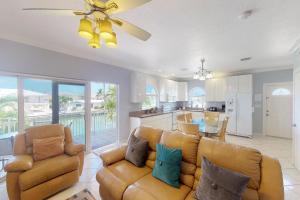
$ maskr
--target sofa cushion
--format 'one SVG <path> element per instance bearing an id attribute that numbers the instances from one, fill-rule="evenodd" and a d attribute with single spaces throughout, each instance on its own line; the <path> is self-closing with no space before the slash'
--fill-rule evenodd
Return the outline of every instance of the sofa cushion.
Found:
<path id="1" fill-rule="evenodd" d="M 165 145 L 170 148 L 177 148 L 182 150 L 183 160 L 184 161 L 194 164 L 196 164 L 197 158 L 197 153 L 199 141 L 199 137 L 193 135 L 189 135 L 179 132 L 170 132 L 164 131 L 161 137 L 160 143 Z"/>
<path id="2" fill-rule="evenodd" d="M 183 200 L 187 196 L 191 189 L 188 187 L 184 185 L 180 185 L 180 187 L 178 188 L 173 187 L 155 178 L 150 174 L 148 174 L 127 188 L 124 194 L 123 199 L 126 200 L 137 200 L 141 199 L 158 200 L 163 200 L 167 199 L 174 200 Z"/>
<path id="3" fill-rule="evenodd" d="M 154 169 L 153 170 L 152 175 L 157 178 L 174 187 L 179 187 L 180 185 L 179 178 L 180 180 L 180 172 L 182 156 L 182 152 L 181 149 L 169 148 L 168 148 L 161 144 L 157 144 L 157 155 Z"/>
<path id="4" fill-rule="evenodd" d="M 31 127 L 25 130 L 25 135 L 26 149 L 27 153 L 32 154 L 32 150 L 33 140 L 36 139 L 41 139 L 45 138 L 61 136 L 64 137 L 65 135 L 64 131 L 64 127 L 63 125 L 55 124 L 50 124 L 52 125 L 47 125 Z"/>
<path id="5" fill-rule="evenodd" d="M 246 188 L 246 190 L 244 192 L 242 196 L 242 200 L 259 200 L 258 193 L 257 191 L 252 189 Z M 195 200 L 194 196 L 194 192 L 196 191 L 192 190 L 185 199 L 186 200 Z"/>
<path id="6" fill-rule="evenodd" d="M 128 145 L 125 157 L 126 160 L 132 163 L 138 167 L 140 167 L 144 166 L 148 155 L 148 141 L 142 138 L 138 138 L 133 135 L 131 135 L 129 139 Z"/>
<path id="7" fill-rule="evenodd" d="M 60 136 L 58 137 L 52 137 L 41 139 L 33 139 L 33 157 L 35 161 L 43 160 L 49 158 L 60 155 L 64 153 L 64 137 Z"/>
<path id="8" fill-rule="evenodd" d="M 150 173 L 151 173 L 151 168 L 144 166 L 146 167 L 137 167 L 131 163 L 125 160 L 122 160 L 107 167 L 112 173 L 120 179 L 122 180 L 129 185 L 133 183 L 142 177 Z"/>
<path id="9" fill-rule="evenodd" d="M 225 169 L 214 164 L 208 160 L 203 156 L 202 165 L 202 169 L 203 173 L 201 177 L 200 183 L 197 188 L 195 193 L 195 197 L 199 200 L 221 199 L 226 200 L 240 200 L 244 191 L 246 188 L 250 178 L 246 176 L 236 172 L 229 170 Z"/>
<path id="10" fill-rule="evenodd" d="M 260 163 L 261 165 L 262 156 L 260 152 L 254 149 L 236 145 L 220 142 L 219 141 L 207 138 L 202 138 L 199 145 L 198 154 L 197 166 L 201 166 L 201 160 L 203 156 L 205 157 L 215 164 L 221 167 L 243 174 L 251 178 L 248 185 L 249 188 L 257 190 L 260 184 L 261 170 Z"/>
<path id="11" fill-rule="evenodd" d="M 162 130 L 160 129 L 156 129 L 149 127 L 138 127 L 134 133 L 134 135 L 137 137 L 142 138 L 148 141 L 149 143 L 149 150 L 156 151 L 156 144 L 159 143 L 162 134 Z"/>
<path id="12" fill-rule="evenodd" d="M 79 167 L 79 160 L 77 156 L 72 156 L 72 157 L 65 155 L 61 155 L 59 156 L 40 161 L 35 162 L 32 169 L 27 171 L 23 173 L 19 176 L 19 185 L 21 190 L 24 191 L 35 186 L 50 180 L 61 175 L 71 172 L 78 169 Z"/>

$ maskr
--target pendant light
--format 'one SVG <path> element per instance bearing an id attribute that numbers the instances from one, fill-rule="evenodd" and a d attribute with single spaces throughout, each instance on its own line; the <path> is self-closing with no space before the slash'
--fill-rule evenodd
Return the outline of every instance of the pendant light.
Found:
<path id="1" fill-rule="evenodd" d="M 80 24 L 78 32 L 80 36 L 86 39 L 90 39 L 89 40 L 93 38 L 93 31 L 92 22 L 88 19 L 85 17 L 80 20 Z"/>
<path id="2" fill-rule="evenodd" d="M 112 36 L 104 41 L 106 41 L 106 46 L 110 47 L 111 48 L 116 48 L 117 46 L 117 42 L 116 33 L 114 32 L 112 32 Z"/>
<path id="3" fill-rule="evenodd" d="M 93 36 L 93 38 L 89 41 L 88 45 L 93 48 L 100 48 L 101 47 L 100 42 L 100 38 L 99 34 L 94 31 Z"/>
<path id="4" fill-rule="evenodd" d="M 106 19 L 107 20 L 101 21 L 99 24 L 101 38 L 102 36 L 104 39 L 108 39 L 112 37 L 113 37 L 113 33 L 112 26 L 111 22 Z"/>
<path id="5" fill-rule="evenodd" d="M 200 69 L 198 70 L 200 71 L 195 72 L 193 78 L 193 79 L 202 80 L 200 81 L 205 81 L 207 79 L 212 79 L 213 77 L 213 76 L 212 72 L 207 70 L 208 69 L 204 69 L 204 65 L 205 59 L 202 59 L 201 62 L 202 64 Z"/>

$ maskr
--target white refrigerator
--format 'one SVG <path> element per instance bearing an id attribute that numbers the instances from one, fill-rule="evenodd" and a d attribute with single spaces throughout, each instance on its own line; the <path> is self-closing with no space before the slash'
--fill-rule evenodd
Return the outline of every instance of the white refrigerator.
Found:
<path id="1" fill-rule="evenodd" d="M 252 137 L 252 94 L 248 93 L 239 93 L 235 95 L 231 95 L 226 98 L 226 114 L 229 118 L 228 126 L 227 129 L 227 133 L 229 134 L 247 137 Z"/>

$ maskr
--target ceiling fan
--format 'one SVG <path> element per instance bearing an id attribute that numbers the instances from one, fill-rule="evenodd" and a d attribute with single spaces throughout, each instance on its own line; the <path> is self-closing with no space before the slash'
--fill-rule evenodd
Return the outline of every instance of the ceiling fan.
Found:
<path id="1" fill-rule="evenodd" d="M 23 8 L 23 11 L 35 11 L 51 13 L 59 13 L 70 14 L 76 16 L 82 16 L 79 27 L 78 32 L 81 37 L 88 39 L 88 43 L 90 47 L 95 48 L 100 48 L 101 46 L 100 42 L 102 37 L 105 42 L 106 46 L 111 47 L 117 47 L 117 38 L 116 34 L 112 28 L 112 24 L 124 31 L 137 38 L 143 41 L 147 40 L 151 37 L 150 33 L 126 21 L 116 17 L 111 16 L 114 14 L 126 11 L 150 2 L 152 0 L 102 0 L 83 0 L 85 5 L 83 10 L 79 10 L 54 8 Z"/>

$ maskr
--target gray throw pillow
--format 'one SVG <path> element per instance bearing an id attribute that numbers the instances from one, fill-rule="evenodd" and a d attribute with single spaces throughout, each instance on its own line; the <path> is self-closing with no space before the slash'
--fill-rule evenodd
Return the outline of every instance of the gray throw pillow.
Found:
<path id="1" fill-rule="evenodd" d="M 143 167 L 147 158 L 148 154 L 148 141 L 144 139 L 135 137 L 133 134 L 132 134 L 129 140 L 127 149 L 125 157 L 126 160 L 132 163 L 138 167 Z"/>
<path id="2" fill-rule="evenodd" d="M 212 163 L 207 159 L 203 156 L 202 163 L 202 175 L 200 180 L 200 184 L 198 185 L 196 190 L 193 196 L 198 200 L 241 200 L 243 192 L 244 192 L 250 179 L 249 177 L 233 171 L 219 167 Z"/>

